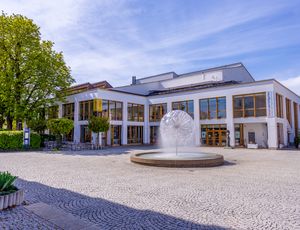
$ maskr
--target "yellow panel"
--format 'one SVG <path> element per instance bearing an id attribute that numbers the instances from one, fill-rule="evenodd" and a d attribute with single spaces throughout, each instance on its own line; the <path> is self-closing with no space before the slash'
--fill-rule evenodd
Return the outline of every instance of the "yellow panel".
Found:
<path id="1" fill-rule="evenodd" d="M 94 112 L 102 112 L 102 99 L 94 99 L 93 103 L 95 104 L 93 104 Z"/>

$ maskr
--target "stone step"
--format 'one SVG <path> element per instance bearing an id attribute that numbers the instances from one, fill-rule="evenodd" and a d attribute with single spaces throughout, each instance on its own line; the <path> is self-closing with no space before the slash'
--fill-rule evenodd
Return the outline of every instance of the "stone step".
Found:
<path id="1" fill-rule="evenodd" d="M 44 219 L 63 229 L 82 230 L 95 230 L 100 228 L 98 227 L 92 223 L 81 219 L 69 213 L 65 212 L 61 209 L 52 206 L 45 203 L 39 202 L 40 203 L 36 203 L 25 206 L 26 209 L 30 211 Z"/>

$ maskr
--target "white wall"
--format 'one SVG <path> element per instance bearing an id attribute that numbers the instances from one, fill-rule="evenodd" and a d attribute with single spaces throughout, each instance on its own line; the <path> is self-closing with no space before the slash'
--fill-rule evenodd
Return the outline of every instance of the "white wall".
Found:
<path id="1" fill-rule="evenodd" d="M 276 102 L 272 100 L 267 103 L 267 117 L 251 118 L 233 118 L 233 110 L 232 99 L 233 95 L 249 94 L 263 92 L 270 92 L 273 96 L 277 92 L 289 98 L 292 102 L 296 101 L 299 105 L 300 103 L 299 97 L 274 81 L 270 80 L 268 81 L 264 81 L 252 83 L 227 86 L 203 89 L 202 90 L 192 91 L 170 94 L 151 96 L 147 97 L 107 90 L 99 89 L 68 96 L 67 101 L 68 103 L 75 102 L 75 121 L 74 140 L 79 142 L 80 138 L 80 125 L 87 124 L 87 121 L 79 121 L 78 118 L 80 101 L 91 100 L 97 98 L 119 101 L 123 102 L 123 121 L 111 121 L 111 124 L 115 124 L 122 125 L 122 144 L 127 144 L 127 125 L 139 125 L 144 126 L 144 143 L 149 143 L 150 139 L 149 107 L 149 104 L 167 103 L 167 108 L 170 112 L 172 108 L 172 102 L 179 101 L 190 100 L 194 100 L 194 111 L 195 125 L 199 132 L 196 137 L 196 144 L 200 146 L 200 128 L 201 124 L 226 124 L 231 134 L 231 145 L 234 146 L 234 124 L 242 123 L 249 127 L 249 130 L 254 129 L 256 133 L 256 140 L 260 142 L 258 144 L 262 146 L 267 142 L 269 147 L 277 148 L 277 123 L 279 122 L 284 124 L 284 130 L 288 130 L 288 127 L 286 118 L 282 119 L 275 117 Z M 199 99 L 207 98 L 220 97 L 222 96 L 226 97 L 226 115 L 226 119 L 200 120 L 199 115 Z M 127 121 L 127 103 L 145 104 L 145 122 L 131 122 Z M 289 128 L 294 132 L 294 127 Z M 248 138 L 248 134 L 245 133 L 245 137 Z M 60 116 L 62 111 L 60 105 Z M 288 140 L 286 136 L 284 140 Z M 300 115 L 300 110 L 297 114 Z M 266 141 L 267 135 L 268 132 L 268 138 Z"/>
<path id="2" fill-rule="evenodd" d="M 250 132 L 254 132 L 255 134 L 255 139 L 257 145 L 258 143 L 259 147 L 261 147 L 266 148 L 268 145 L 268 134 L 267 123 L 254 123 L 256 124 L 250 123 L 246 123 L 248 124 L 244 124 L 244 138 L 245 144 L 249 143 L 248 134 Z"/>

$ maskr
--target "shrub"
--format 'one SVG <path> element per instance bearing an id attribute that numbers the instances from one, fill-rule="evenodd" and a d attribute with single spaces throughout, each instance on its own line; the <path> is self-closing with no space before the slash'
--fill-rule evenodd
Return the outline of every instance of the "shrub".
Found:
<path id="1" fill-rule="evenodd" d="M 35 133 L 31 133 L 30 138 L 30 147 L 34 149 L 40 148 L 41 146 L 41 136 L 39 134 Z"/>
<path id="2" fill-rule="evenodd" d="M 0 150 L 16 150 L 23 149 L 23 131 L 0 131 Z M 30 138 L 30 147 L 34 149 L 39 148 L 40 148 L 41 142 L 41 138 L 39 134 L 35 133 L 31 133 Z"/>
<path id="3" fill-rule="evenodd" d="M 5 195 L 13 192 L 17 190 L 17 189 L 13 184 L 17 177 L 12 175 L 8 172 L 0 172 L 0 196 L 3 195 Z"/>
<path id="4" fill-rule="evenodd" d="M 56 141 L 56 139 L 55 135 L 47 134 L 40 134 L 41 138 L 41 147 L 45 147 L 45 142 L 48 141 Z"/>

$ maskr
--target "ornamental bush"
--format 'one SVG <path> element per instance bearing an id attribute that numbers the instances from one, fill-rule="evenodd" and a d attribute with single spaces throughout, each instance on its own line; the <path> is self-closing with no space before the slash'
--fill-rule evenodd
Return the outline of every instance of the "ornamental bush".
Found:
<path id="1" fill-rule="evenodd" d="M 23 131 L 0 131 L 0 150 L 18 150 L 23 149 Z M 30 146 L 33 150 L 34 149 L 40 148 L 41 144 L 41 138 L 39 134 L 35 133 L 31 133 L 30 138 Z"/>
<path id="2" fill-rule="evenodd" d="M 17 191 L 17 188 L 13 185 L 14 181 L 18 178 L 15 176 L 14 176 L 8 172 L 0 172 L 0 196 L 9 194 L 13 192 Z"/>

